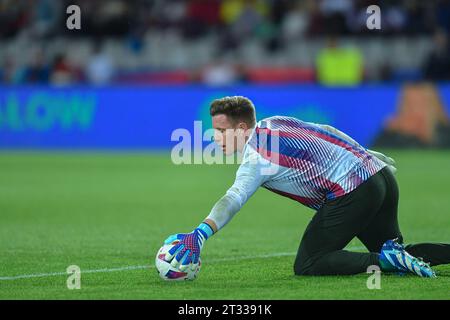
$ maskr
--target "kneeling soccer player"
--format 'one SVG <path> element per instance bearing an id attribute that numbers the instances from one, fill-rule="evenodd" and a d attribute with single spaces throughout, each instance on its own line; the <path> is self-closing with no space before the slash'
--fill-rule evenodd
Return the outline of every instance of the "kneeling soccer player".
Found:
<path id="1" fill-rule="evenodd" d="M 404 247 L 397 217 L 399 193 L 397 183 L 393 174 L 396 170 L 392 159 L 374 151 L 368 150 L 342 132 L 330 126 L 306 122 L 291 117 L 275 116 L 256 122 L 254 104 L 245 97 L 235 96 L 214 100 L 211 105 L 210 112 L 216 133 L 215 140 L 227 155 L 242 151 L 242 162 L 237 172 L 235 182 L 222 198 L 217 202 L 208 216 L 193 232 L 186 234 L 175 234 L 166 239 L 166 243 L 178 242 L 170 251 L 166 259 L 181 270 L 196 266 L 204 242 L 228 223 L 260 186 L 286 197 L 293 199 L 317 211 L 307 227 L 300 244 L 294 266 L 295 275 L 346 275 L 366 272 L 369 266 L 377 265 L 385 272 L 412 273 L 422 277 L 436 277 L 430 266 L 450 263 L 450 244 L 426 243 L 408 245 Z M 342 250 L 355 236 L 365 245 L 369 252 L 364 253 Z"/>

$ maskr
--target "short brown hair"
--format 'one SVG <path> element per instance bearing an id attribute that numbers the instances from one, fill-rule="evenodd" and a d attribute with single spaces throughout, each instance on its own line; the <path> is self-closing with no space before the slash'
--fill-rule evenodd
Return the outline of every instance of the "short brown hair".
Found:
<path id="1" fill-rule="evenodd" d="M 228 96 L 218 99 L 214 100 L 211 104 L 210 111 L 210 115 L 213 116 L 220 114 L 226 115 L 234 125 L 241 121 L 246 123 L 251 129 L 256 125 L 256 121 L 255 108 L 251 100 L 245 97 L 241 96 Z"/>

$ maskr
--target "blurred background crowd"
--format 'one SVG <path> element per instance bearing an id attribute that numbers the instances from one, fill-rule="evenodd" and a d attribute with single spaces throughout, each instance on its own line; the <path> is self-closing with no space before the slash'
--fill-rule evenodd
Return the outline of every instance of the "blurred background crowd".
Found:
<path id="1" fill-rule="evenodd" d="M 0 83 L 8 85 L 25 84 L 48 84 L 59 86 L 78 84 L 104 85 L 109 84 L 169 84 L 202 83 L 219 86 L 245 82 L 256 83 L 320 83 L 326 85 L 354 85 L 366 83 L 424 80 L 443 81 L 450 80 L 450 48 L 448 38 L 450 27 L 450 0 L 167 0 L 0 0 Z M 74 3 L 81 8 L 81 30 L 69 30 L 66 26 L 66 8 Z M 381 30 L 369 30 L 366 25 L 367 7 L 374 4 L 381 7 Z"/>

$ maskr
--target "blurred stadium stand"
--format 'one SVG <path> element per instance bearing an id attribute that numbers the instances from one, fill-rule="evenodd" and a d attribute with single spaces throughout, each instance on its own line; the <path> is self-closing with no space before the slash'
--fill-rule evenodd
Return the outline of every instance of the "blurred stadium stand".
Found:
<path id="1" fill-rule="evenodd" d="M 59 86 L 75 84 L 168 84 L 201 83 L 212 85 L 224 85 L 240 83 L 312 83 L 354 85 L 363 82 L 373 83 L 428 79 L 442 81 L 450 80 L 450 52 L 448 38 L 450 27 L 450 0 L 399 0 L 189 0 L 0 0 L 0 84 L 49 84 Z M 368 30 L 366 26 L 366 7 L 377 3 L 382 9 L 382 30 Z M 65 26 L 67 5 L 76 4 L 81 7 L 81 30 L 68 30 Z M 335 73 L 342 75 L 344 69 L 350 79 L 331 76 L 327 66 L 331 60 Z M 351 52 L 344 62 L 336 56 Z"/>

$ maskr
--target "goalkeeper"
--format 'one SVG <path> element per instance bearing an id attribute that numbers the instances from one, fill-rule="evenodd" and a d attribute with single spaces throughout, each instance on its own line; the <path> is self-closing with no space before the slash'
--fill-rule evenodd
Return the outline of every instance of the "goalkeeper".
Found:
<path id="1" fill-rule="evenodd" d="M 213 100 L 210 110 L 215 131 L 215 141 L 227 155 L 239 152 L 243 153 L 242 162 L 237 172 L 235 182 L 222 198 L 218 200 L 205 220 L 192 233 L 171 235 L 165 242 L 179 241 L 170 249 L 167 259 L 173 266 L 183 270 L 196 267 L 204 242 L 227 224 L 260 186 L 283 196 L 290 198 L 316 211 L 303 235 L 294 264 L 295 275 L 347 275 L 365 272 L 369 266 L 376 265 L 384 272 L 410 273 L 423 277 L 436 277 L 431 266 L 450 263 L 450 244 L 430 243 L 404 245 L 397 218 L 399 194 L 395 173 L 394 161 L 380 153 L 368 150 L 342 132 L 330 126 L 306 122 L 291 117 L 275 116 L 256 122 L 254 104 L 247 98 L 238 96 Z M 356 236 L 370 252 L 352 252 L 343 249 Z"/>

